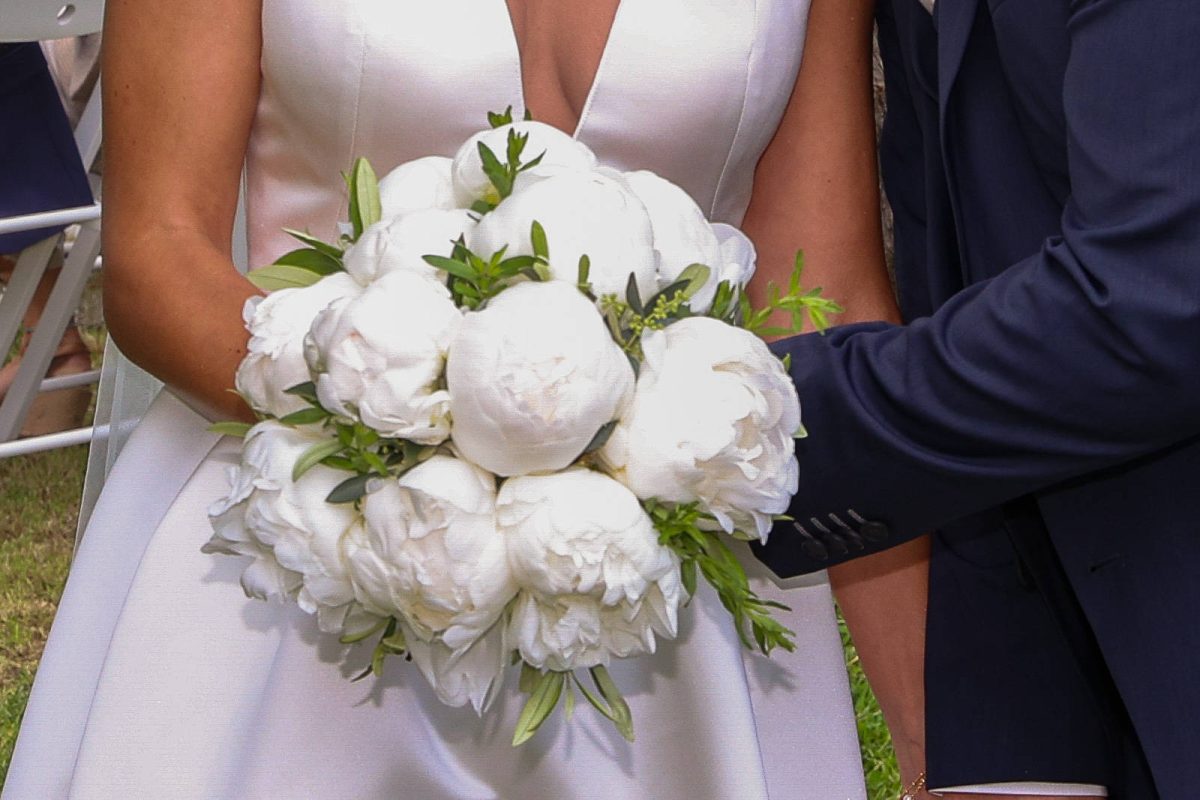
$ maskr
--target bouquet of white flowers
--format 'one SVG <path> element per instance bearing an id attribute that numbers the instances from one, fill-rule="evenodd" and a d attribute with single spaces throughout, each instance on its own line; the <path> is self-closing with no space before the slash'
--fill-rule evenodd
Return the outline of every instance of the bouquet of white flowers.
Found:
<path id="1" fill-rule="evenodd" d="M 240 464 L 230 470 L 230 493 L 210 510 L 215 532 L 204 551 L 250 557 L 241 581 L 248 596 L 292 600 L 345 643 L 375 640 L 369 675 L 392 653 L 408 656 L 444 703 L 485 711 L 511 665 L 521 663 L 520 685 L 530 696 L 514 735 L 514 745 L 529 739 L 561 700 L 572 709 L 576 690 L 632 740 L 630 711 L 605 667 L 611 660 L 648 653 L 677 633 L 678 617 L 702 577 L 714 587 L 747 647 L 792 649 L 791 633 L 770 616 L 774 604 L 756 597 L 725 538 L 765 539 L 772 521 L 785 511 L 798 479 L 792 437 L 801 434 L 799 402 L 785 368 L 757 335 L 777 310 L 820 326 L 837 305 L 799 287 L 799 259 L 787 292 L 772 289 L 767 309 L 753 310 L 743 290 L 755 268 L 755 250 L 739 230 L 710 222 L 683 190 L 650 172 L 623 173 L 601 166 L 588 148 L 550 126 L 512 118 L 510 110 L 465 143 L 454 158 L 431 157 L 404 164 L 379 181 L 364 159 L 349 174 L 349 224 L 336 244 L 291 230 L 304 245 L 249 276 L 268 293 L 245 304 L 250 349 L 237 374 L 237 389 L 262 420 L 253 426 L 221 422 L 215 430 L 245 437 Z"/>

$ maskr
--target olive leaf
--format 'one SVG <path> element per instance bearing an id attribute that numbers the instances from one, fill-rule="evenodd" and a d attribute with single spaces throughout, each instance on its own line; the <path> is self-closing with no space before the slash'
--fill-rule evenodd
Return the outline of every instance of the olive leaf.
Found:
<path id="1" fill-rule="evenodd" d="M 532 737 L 549 716 L 557 704 L 562 692 L 566 674 L 549 670 L 539 678 L 522 710 L 515 729 L 512 743 L 514 747 L 521 745 Z"/>
<path id="2" fill-rule="evenodd" d="M 223 436 L 231 436 L 239 438 L 244 438 L 253 425 L 247 423 L 231 421 L 216 422 L 206 429 L 210 432 L 219 434 Z"/>
<path id="3" fill-rule="evenodd" d="M 314 284 L 321 280 L 323 275 L 302 267 L 275 264 L 252 270 L 246 273 L 246 277 L 252 284 L 266 292 L 271 292 L 291 288 L 303 288 Z"/>

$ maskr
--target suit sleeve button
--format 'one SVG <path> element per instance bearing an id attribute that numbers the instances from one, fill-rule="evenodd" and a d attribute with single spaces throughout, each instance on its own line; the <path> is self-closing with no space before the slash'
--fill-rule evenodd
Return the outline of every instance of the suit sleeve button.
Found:
<path id="1" fill-rule="evenodd" d="M 874 542 L 880 542 L 886 540 L 890 535 L 890 530 L 884 523 L 870 520 L 863 523 L 860 528 L 860 534 L 869 541 Z"/>
<path id="2" fill-rule="evenodd" d="M 829 556 L 828 550 L 825 545 L 815 539 L 810 538 L 802 542 L 802 549 L 808 557 L 817 560 L 828 560 Z"/>

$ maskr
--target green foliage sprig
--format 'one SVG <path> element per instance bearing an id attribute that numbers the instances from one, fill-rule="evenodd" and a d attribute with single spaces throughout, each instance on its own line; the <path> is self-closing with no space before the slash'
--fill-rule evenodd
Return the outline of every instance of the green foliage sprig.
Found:
<path id="1" fill-rule="evenodd" d="M 317 397 L 315 383 L 306 382 L 290 388 L 286 392 L 305 401 L 308 407 L 279 418 L 278 423 L 291 426 L 320 425 L 332 433 L 334 437 L 315 444 L 302 453 L 293 467 L 292 479 L 297 480 L 317 464 L 352 473 L 325 498 L 332 503 L 356 503 L 366 494 L 369 483 L 374 479 L 398 477 L 436 454 L 439 447 L 422 445 L 404 439 L 382 436 L 362 423 L 338 417 L 321 406 Z M 245 423 L 223 422 L 211 426 L 209 430 L 225 435 L 244 436 L 251 427 Z"/>
<path id="2" fill-rule="evenodd" d="M 631 710 L 608 671 L 602 664 L 588 670 L 596 691 L 591 690 L 574 671 L 539 670 L 523 662 L 519 689 L 529 696 L 518 719 L 512 742 L 514 748 L 531 739 L 558 706 L 560 698 L 564 698 L 565 714 L 568 720 L 572 717 L 575 706 L 575 689 L 579 690 L 590 705 L 611 722 L 626 740 L 632 742 L 635 738 Z"/>
<path id="3" fill-rule="evenodd" d="M 693 315 L 687 303 L 706 282 L 711 274 L 710 268 L 701 264 L 692 264 L 680 273 L 678 279 L 643 302 L 633 273 L 628 278 L 624 300 L 612 294 L 602 296 L 599 300 L 601 311 L 615 341 L 629 354 L 637 359 L 641 359 L 641 335 L 648 330 L 661 330 L 672 322 Z M 586 286 L 586 274 L 581 263 L 579 283 L 581 287 Z"/>
<path id="4" fill-rule="evenodd" d="M 725 541 L 723 532 L 708 529 L 716 526 L 715 518 L 700 510 L 698 503 L 668 504 L 651 499 L 642 503 L 659 533 L 660 544 L 670 548 L 681 560 L 681 575 L 684 587 L 690 595 L 694 595 L 699 573 L 715 589 L 723 605 L 733 617 L 738 634 L 745 647 L 759 650 L 767 656 L 776 646 L 792 652 L 795 648 L 792 632 L 771 616 L 772 609 L 788 610 L 787 606 L 777 602 L 760 598 L 751 588 L 744 568 Z"/>
<path id="5" fill-rule="evenodd" d="M 454 303 L 474 310 L 480 308 L 490 299 L 518 280 L 524 278 L 540 281 L 550 280 L 545 230 L 535 219 L 531 226 L 531 240 L 534 254 L 506 257 L 507 246 L 486 258 L 472 252 L 461 238 L 455 242 L 451 257 L 427 255 L 423 258 L 428 264 L 449 274 L 449 285 Z"/>
<path id="6" fill-rule="evenodd" d="M 496 208 L 499 203 L 512 194 L 516 179 L 522 173 L 539 165 L 545 156 L 544 152 L 529 161 L 523 161 L 522 157 L 530 135 L 510 129 L 507 134 L 505 157 L 503 162 L 490 147 L 480 140 L 477 145 L 483 170 L 492 185 L 493 191 L 472 205 L 472 210 L 481 214 L 485 214 Z"/>
<path id="7" fill-rule="evenodd" d="M 343 176 L 348 184 L 350 235 L 341 235 L 337 244 L 328 243 L 309 233 L 285 228 L 285 232 L 305 245 L 282 256 L 270 265 L 247 272 L 247 277 L 256 287 L 267 292 L 290 288 L 302 288 L 314 284 L 326 276 L 344 270 L 343 259 L 345 249 L 357 241 L 365 229 L 381 219 L 382 209 L 378 182 L 375 172 L 367 159 L 361 157 L 355 161 L 351 172 Z"/>
<path id="8" fill-rule="evenodd" d="M 824 297 L 820 287 L 805 290 L 800 286 L 804 265 L 803 251 L 796 254 L 786 293 L 771 281 L 767 286 L 767 304 L 756 309 L 743 289 L 725 281 L 719 283 L 709 315 L 745 329 L 760 336 L 784 336 L 802 332 L 806 319 L 816 331 L 823 332 L 830 326 L 829 315 L 842 313 L 845 309 L 834 300 Z M 790 319 L 790 325 L 782 326 L 767 324 L 778 311 L 786 312 Z"/>

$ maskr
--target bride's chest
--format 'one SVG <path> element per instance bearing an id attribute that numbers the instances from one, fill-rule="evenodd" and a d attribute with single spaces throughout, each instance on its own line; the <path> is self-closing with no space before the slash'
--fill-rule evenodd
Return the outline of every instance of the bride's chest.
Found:
<path id="1" fill-rule="evenodd" d="M 382 169 L 423 154 L 450 154 L 458 143 L 486 124 L 486 112 L 525 107 L 521 53 L 506 0 L 263 0 L 263 94 L 259 121 L 292 129 L 291 137 L 305 144 L 312 159 L 323 158 L 342 168 L 355 155 L 367 155 Z M 730 152 L 747 125 L 774 129 L 794 83 L 803 46 L 809 0 L 619 0 L 607 39 L 600 43 L 592 81 L 586 69 L 572 93 L 580 95 L 576 135 L 617 167 L 653 169 L 684 185 L 701 202 L 713 200 Z M 526 63 L 526 79 L 532 88 L 538 79 L 537 64 Z"/>

